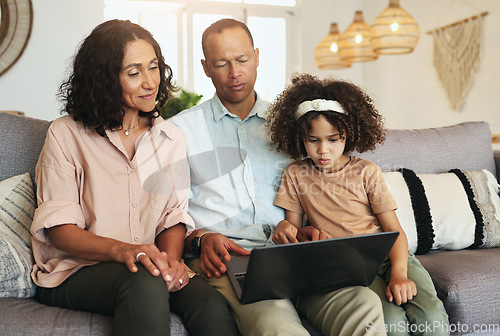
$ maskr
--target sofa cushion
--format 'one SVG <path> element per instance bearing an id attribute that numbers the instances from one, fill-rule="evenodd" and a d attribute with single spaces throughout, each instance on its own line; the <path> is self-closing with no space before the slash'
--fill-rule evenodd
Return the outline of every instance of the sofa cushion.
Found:
<path id="1" fill-rule="evenodd" d="M 436 174 L 415 174 L 412 170 L 402 169 L 401 172 L 388 172 L 384 174 L 388 186 L 398 206 L 396 213 L 407 236 L 410 248 L 418 254 L 426 253 L 433 249 L 448 249 L 455 250 L 470 247 L 500 247 L 500 207 L 499 186 L 495 177 L 488 170 L 476 171 L 466 171 L 454 170 L 450 173 Z"/>
<path id="2" fill-rule="evenodd" d="M 112 317 L 95 313 L 84 312 L 43 305 L 32 299 L 6 298 L 0 298 L 0 334 L 11 336 L 65 336 L 69 335 L 78 336 L 106 336 L 111 335 Z M 173 336 L 187 336 L 188 334 L 179 316 L 175 314 L 171 313 L 171 323 L 170 334 Z"/>
<path id="3" fill-rule="evenodd" d="M 435 251 L 418 257 L 422 264 L 429 272 L 435 285 L 439 297 L 443 302 L 450 319 L 451 327 L 460 328 L 462 332 L 455 332 L 454 335 L 466 334 L 470 333 L 475 335 L 480 333 L 473 333 L 473 328 L 481 326 L 487 328 L 497 328 L 488 332 L 483 330 L 482 335 L 500 335 L 500 329 L 500 277 L 500 248 L 452 251 Z"/>
<path id="4" fill-rule="evenodd" d="M 472 170 L 478 170 L 487 169 L 496 176 L 496 171 L 491 144 L 492 137 L 488 122 L 467 122 L 446 127 L 410 130 L 388 130 L 386 141 L 372 152 L 358 153 L 353 154 L 371 161 L 380 166 L 383 172 L 396 171 L 401 168 L 413 169 L 417 174 L 429 174 L 446 172 L 451 169 Z"/>
<path id="5" fill-rule="evenodd" d="M 29 172 L 32 178 L 34 178 L 35 166 L 44 143 L 46 135 L 50 122 L 45 120 L 36 119 L 7 113 L 0 112 L 0 153 L 2 153 L 2 161 L 0 164 L 0 181 L 8 178 Z"/>
<path id="6" fill-rule="evenodd" d="M 2 332 L 10 336 L 65 336 L 69 335 L 88 336 L 100 336 L 111 335 L 111 317 L 99 314 L 76 311 L 43 305 L 31 299 L 24 299 L 4 298 L 0 300 L 0 323 L 2 326 Z"/>
<path id="7" fill-rule="evenodd" d="M 26 174 L 13 177 L 0 182 L 0 293 L 0 297 L 30 297 L 34 295 L 35 291 L 35 286 L 31 279 L 30 275 L 33 263 L 33 259 L 31 249 L 31 242 L 30 229 L 35 207 L 35 198 L 32 181 L 28 172 Z"/>

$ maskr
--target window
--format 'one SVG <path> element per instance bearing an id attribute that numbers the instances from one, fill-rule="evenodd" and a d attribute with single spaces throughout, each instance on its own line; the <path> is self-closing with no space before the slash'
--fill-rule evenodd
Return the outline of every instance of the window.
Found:
<path id="1" fill-rule="evenodd" d="M 139 24 L 150 31 L 161 46 L 166 62 L 172 68 L 176 84 L 182 88 L 203 95 L 203 100 L 210 99 L 214 93 L 214 89 L 209 78 L 204 74 L 200 61 L 203 57 L 201 46 L 201 36 L 204 30 L 212 23 L 222 18 L 231 17 L 246 23 L 253 35 L 255 47 L 260 49 L 260 62 L 256 90 L 265 100 L 272 101 L 285 87 L 287 80 L 291 76 L 294 62 L 292 51 L 295 47 L 293 36 L 295 5 L 295 0 L 183 0 L 171 1 L 167 0 L 149 1 L 105 0 L 104 15 L 105 20 L 117 18 L 126 19 Z"/>

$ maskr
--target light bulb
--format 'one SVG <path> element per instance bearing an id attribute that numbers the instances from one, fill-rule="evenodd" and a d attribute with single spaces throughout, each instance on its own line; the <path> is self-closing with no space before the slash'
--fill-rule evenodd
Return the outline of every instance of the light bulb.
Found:
<path id="1" fill-rule="evenodd" d="M 362 35 L 358 34 L 357 36 L 356 34 L 355 41 L 355 42 L 359 44 L 360 43 L 362 42 Z"/>
<path id="2" fill-rule="evenodd" d="M 336 52 L 338 51 L 338 45 L 336 43 L 332 43 L 331 47 L 331 51 L 335 53 Z"/>
<path id="3" fill-rule="evenodd" d="M 397 22 L 394 22 L 393 24 L 392 22 L 391 29 L 394 33 L 395 32 L 398 30 L 399 26 Z"/>

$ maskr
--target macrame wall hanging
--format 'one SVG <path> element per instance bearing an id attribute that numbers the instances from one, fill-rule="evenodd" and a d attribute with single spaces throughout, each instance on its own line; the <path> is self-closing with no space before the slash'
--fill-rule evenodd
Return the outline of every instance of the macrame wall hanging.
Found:
<path id="1" fill-rule="evenodd" d="M 439 80 L 445 90 L 451 106 L 457 112 L 463 105 L 467 93 L 473 82 L 476 73 L 479 68 L 481 49 L 483 22 L 483 17 L 489 13 L 487 11 L 479 14 L 431 31 L 427 34 L 432 34 L 434 42 L 433 62 L 437 72 Z"/>

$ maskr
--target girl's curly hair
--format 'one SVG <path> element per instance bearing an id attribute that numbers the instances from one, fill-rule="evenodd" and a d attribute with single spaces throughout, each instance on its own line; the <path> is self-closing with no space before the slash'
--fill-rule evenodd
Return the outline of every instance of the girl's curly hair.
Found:
<path id="1" fill-rule="evenodd" d="M 172 81 L 172 69 L 166 64 L 159 45 L 150 33 L 142 27 L 127 20 L 110 20 L 97 26 L 83 42 L 73 60 L 72 72 L 67 80 L 59 86 L 58 96 L 64 104 L 62 113 L 66 112 L 76 121 L 82 122 L 85 127 L 96 132 L 101 136 L 105 136 L 105 130 L 121 128 L 124 114 L 122 96 L 122 89 L 119 79 L 119 74 L 122 68 L 125 47 L 129 42 L 142 39 L 148 42 L 152 45 L 158 60 L 160 75 L 160 83 L 156 99 L 159 104 L 163 105 L 173 92 L 177 90 Z M 140 115 L 148 118 L 151 125 L 152 119 L 160 116 L 156 108 L 152 111 L 139 111 Z"/>
<path id="2" fill-rule="evenodd" d="M 276 99 L 270 106 L 270 112 L 267 124 L 270 126 L 272 144 L 276 146 L 278 151 L 284 151 L 293 159 L 299 159 L 308 156 L 303 141 L 311 129 L 311 121 L 322 115 L 334 126 L 338 128 L 341 137 L 345 137 L 346 141 L 344 153 L 348 153 L 354 151 L 363 152 L 375 149 L 376 145 L 384 142 L 386 133 L 383 123 L 383 119 L 374 106 L 372 99 L 357 86 L 344 81 L 332 79 L 325 79 L 321 80 L 314 76 L 307 74 L 301 74 L 293 77 L 290 84 Z M 296 114 L 297 108 L 302 102 L 316 99 L 336 100 L 343 108 L 346 114 L 330 111 L 311 111 L 297 119 Z"/>

